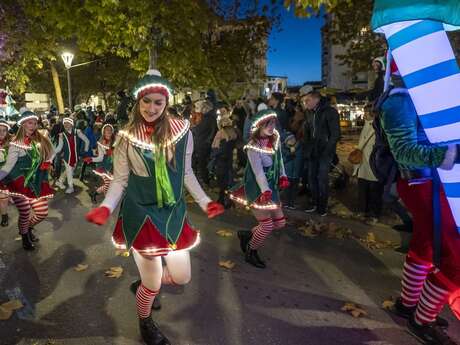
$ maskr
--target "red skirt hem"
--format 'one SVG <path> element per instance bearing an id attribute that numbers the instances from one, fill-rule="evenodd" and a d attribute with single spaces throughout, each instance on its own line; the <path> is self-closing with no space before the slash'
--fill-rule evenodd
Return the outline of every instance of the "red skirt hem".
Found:
<path id="1" fill-rule="evenodd" d="M 131 248 L 127 248 L 124 234 L 122 230 L 122 220 L 119 219 L 115 227 L 112 237 L 113 244 L 117 249 L 128 250 L 135 250 L 143 255 L 150 256 L 165 256 L 174 251 L 183 250 L 189 250 L 198 245 L 200 241 L 200 235 L 198 230 L 194 229 L 185 220 L 180 237 L 175 244 L 169 243 L 166 238 L 163 237 L 153 223 L 148 218 L 142 227 L 132 245 Z"/>

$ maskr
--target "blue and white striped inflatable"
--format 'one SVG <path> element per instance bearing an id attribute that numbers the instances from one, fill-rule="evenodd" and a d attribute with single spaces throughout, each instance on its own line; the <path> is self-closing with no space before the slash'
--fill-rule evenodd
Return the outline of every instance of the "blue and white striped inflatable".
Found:
<path id="1" fill-rule="evenodd" d="M 460 143 L 460 70 L 445 30 L 447 27 L 439 21 L 423 20 L 414 20 L 410 21 L 398 22 L 379 27 L 377 31 L 385 34 L 389 47 L 413 102 L 423 127 L 430 142 L 436 144 Z M 453 169 L 449 171 L 438 169 L 457 227 L 460 233 L 460 165 L 456 164 Z"/>

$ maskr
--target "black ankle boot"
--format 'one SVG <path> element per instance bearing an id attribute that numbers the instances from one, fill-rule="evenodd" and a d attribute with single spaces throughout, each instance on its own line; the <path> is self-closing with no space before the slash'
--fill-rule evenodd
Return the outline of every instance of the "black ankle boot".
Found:
<path id="1" fill-rule="evenodd" d="M 266 268 L 266 264 L 262 261 L 258 255 L 258 254 L 257 250 L 254 250 L 249 247 L 249 245 L 248 245 L 246 250 L 245 257 L 245 261 L 258 268 Z"/>
<path id="2" fill-rule="evenodd" d="M 91 201 L 93 204 L 97 204 L 97 195 L 98 195 L 96 191 L 88 191 L 88 193 L 90 197 Z"/>
<path id="3" fill-rule="evenodd" d="M 31 241 L 28 233 L 26 234 L 22 234 L 22 244 L 24 249 L 28 251 L 36 250 L 35 249 L 35 247 Z"/>
<path id="4" fill-rule="evenodd" d="M 39 238 L 34 235 L 33 232 L 33 228 L 29 228 L 28 234 L 31 241 L 32 242 L 39 242 Z"/>
<path id="5" fill-rule="evenodd" d="M 237 235 L 240 241 L 240 247 L 243 253 L 246 253 L 246 250 L 249 242 L 252 236 L 252 232 L 248 231 L 239 231 L 238 230 Z"/>
<path id="6" fill-rule="evenodd" d="M 3 214 L 1 217 L 1 221 L 0 225 L 3 227 L 4 227 L 8 226 L 9 222 L 9 219 L 8 214 Z"/>
<path id="7" fill-rule="evenodd" d="M 427 324 L 420 325 L 415 321 L 414 316 L 409 318 L 407 325 L 409 332 L 426 344 L 435 345 L 457 345 L 448 335 L 445 330 L 436 324 L 435 322 Z"/>
<path id="8" fill-rule="evenodd" d="M 416 306 L 412 307 L 407 307 L 403 305 L 401 297 L 398 297 L 391 311 L 395 314 L 403 318 L 407 319 L 412 318 L 414 314 L 416 309 Z M 449 324 L 447 320 L 439 316 L 437 316 L 435 320 L 435 324 L 438 326 L 442 328 L 448 328 Z"/>
<path id="9" fill-rule="evenodd" d="M 158 293 L 154 300 L 153 304 L 152 305 L 152 310 L 160 310 L 161 308 L 160 293 Z M 135 281 L 130 284 L 130 290 L 135 296 L 138 288 L 141 283 L 141 281 L 140 279 Z"/>
<path id="10" fill-rule="evenodd" d="M 152 320 L 151 315 L 147 318 L 139 318 L 139 327 L 141 335 L 144 341 L 148 345 L 172 345 L 169 341 L 162 333 L 159 329 L 157 324 Z"/>

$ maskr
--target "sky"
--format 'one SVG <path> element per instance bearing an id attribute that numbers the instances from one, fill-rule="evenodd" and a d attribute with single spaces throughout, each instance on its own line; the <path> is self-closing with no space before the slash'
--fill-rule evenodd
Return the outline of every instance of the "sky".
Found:
<path id="1" fill-rule="evenodd" d="M 275 29 L 271 33 L 269 39 L 269 50 L 267 56 L 268 60 L 267 75 L 284 76 L 288 76 L 288 85 L 301 85 L 307 81 L 312 81 L 321 80 L 321 33 L 320 29 L 324 22 L 324 18 L 296 18 L 292 11 L 282 10 L 281 23 L 281 32 Z"/>

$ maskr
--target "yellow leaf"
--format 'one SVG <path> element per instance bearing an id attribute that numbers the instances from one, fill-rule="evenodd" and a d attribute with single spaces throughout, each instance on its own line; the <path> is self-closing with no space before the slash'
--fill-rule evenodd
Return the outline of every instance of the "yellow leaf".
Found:
<path id="1" fill-rule="evenodd" d="M 7 320 L 12 316 L 13 312 L 12 310 L 6 309 L 1 306 L 0 307 L 0 320 Z"/>
<path id="2" fill-rule="evenodd" d="M 233 236 L 233 232 L 225 229 L 221 229 L 217 231 L 216 230 L 216 234 L 222 237 L 231 237 Z"/>
<path id="3" fill-rule="evenodd" d="M 227 261 L 219 261 L 219 266 L 230 270 L 234 268 L 235 267 L 235 263 L 230 260 L 225 260 Z"/>
<path id="4" fill-rule="evenodd" d="M 23 305 L 21 301 L 17 299 L 13 300 L 11 300 L 7 302 L 2 304 L 1 307 L 7 309 L 11 310 L 15 310 L 23 308 Z"/>
<path id="5" fill-rule="evenodd" d="M 366 240 L 368 243 L 372 243 L 376 242 L 376 239 L 374 233 L 370 232 L 367 235 Z"/>
<path id="6" fill-rule="evenodd" d="M 395 303 L 391 298 L 389 300 L 385 300 L 382 304 L 382 308 L 386 310 L 391 310 L 393 307 Z"/>
<path id="7" fill-rule="evenodd" d="M 90 265 L 86 264 L 78 264 L 75 268 L 74 266 L 74 270 L 78 272 L 85 271 L 88 267 Z"/>
<path id="8" fill-rule="evenodd" d="M 17 237 L 13 240 L 17 241 L 21 241 L 22 239 L 22 237 Z"/>
<path id="9" fill-rule="evenodd" d="M 112 267 L 108 270 L 105 273 L 106 276 L 110 278 L 120 278 L 123 272 L 123 268 L 119 266 L 115 267 Z"/>
<path id="10" fill-rule="evenodd" d="M 0 320 L 5 320 L 9 319 L 12 315 L 14 310 L 20 309 L 24 306 L 23 305 L 21 301 L 16 299 L 17 300 L 12 300 L 4 303 L 0 305 Z"/>
<path id="11" fill-rule="evenodd" d="M 366 311 L 363 309 L 357 304 L 350 302 L 348 302 L 343 305 L 341 309 L 343 311 L 349 312 L 348 313 L 351 315 L 356 318 L 363 316 L 367 316 L 368 315 Z"/>
<path id="12" fill-rule="evenodd" d="M 128 257 L 130 256 L 130 252 L 125 250 L 116 250 L 116 254 L 117 256 Z"/>

